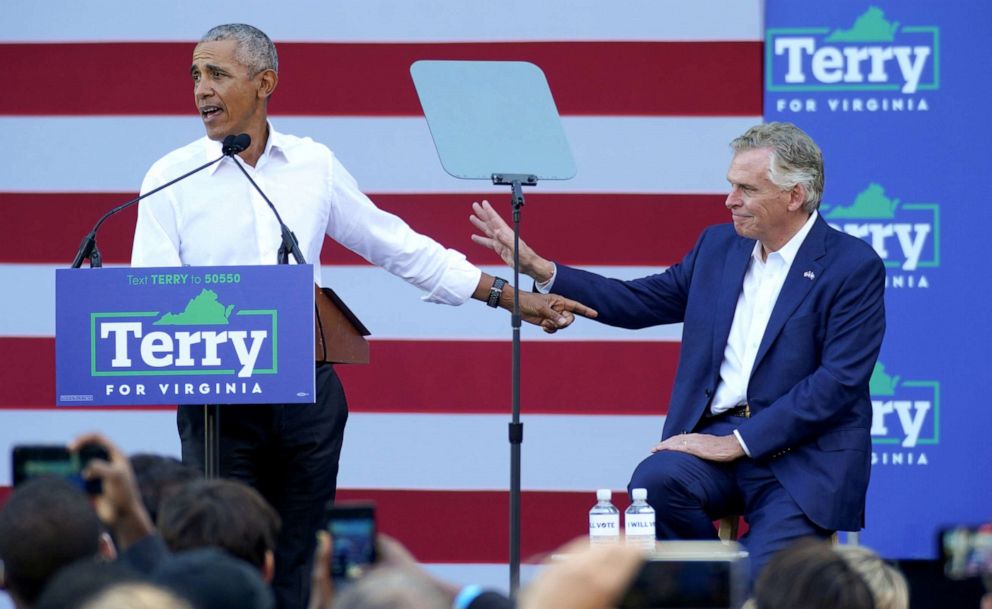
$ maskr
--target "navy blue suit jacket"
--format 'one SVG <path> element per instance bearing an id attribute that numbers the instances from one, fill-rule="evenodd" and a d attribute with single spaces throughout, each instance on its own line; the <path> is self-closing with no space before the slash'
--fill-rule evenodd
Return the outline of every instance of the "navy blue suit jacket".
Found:
<path id="1" fill-rule="evenodd" d="M 778 480 L 813 522 L 829 530 L 858 530 L 863 526 L 865 499 L 870 470 L 871 405 L 868 383 L 884 337 L 884 263 L 865 242 L 831 228 L 821 217 L 816 220 L 796 256 L 771 315 L 757 355 L 748 386 L 748 401 L 753 415 L 738 428 L 754 460 L 767 463 Z M 716 388 L 733 317 L 755 241 L 738 236 L 730 223 L 706 228 L 692 251 L 681 261 L 660 274 L 629 281 L 614 280 L 559 264 L 552 291 L 596 308 L 600 322 L 628 329 L 678 322 L 684 323 L 680 359 L 662 438 L 693 430 L 701 420 Z"/>

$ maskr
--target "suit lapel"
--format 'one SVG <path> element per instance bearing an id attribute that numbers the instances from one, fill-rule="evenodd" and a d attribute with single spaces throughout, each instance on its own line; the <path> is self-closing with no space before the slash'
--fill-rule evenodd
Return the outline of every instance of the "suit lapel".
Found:
<path id="1" fill-rule="evenodd" d="M 731 247 L 727 253 L 715 311 L 712 359 L 712 370 L 719 371 L 724 355 L 732 323 L 743 282 L 751 257 L 755 241 L 750 239 L 739 238 L 735 247 Z"/>
<path id="2" fill-rule="evenodd" d="M 820 215 L 811 228 L 810 232 L 797 253 L 774 307 L 760 344 L 752 370 L 752 375 L 787 321 L 812 288 L 823 268 L 819 261 L 825 254 L 824 242 L 827 225 Z"/>

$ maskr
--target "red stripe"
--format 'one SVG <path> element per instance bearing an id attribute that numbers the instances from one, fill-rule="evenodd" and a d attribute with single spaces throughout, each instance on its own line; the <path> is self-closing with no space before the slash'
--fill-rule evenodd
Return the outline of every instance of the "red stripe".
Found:
<path id="1" fill-rule="evenodd" d="M 371 365 L 337 367 L 355 412 L 465 413 L 506 413 L 510 407 L 509 377 L 512 353 L 508 342 L 482 341 L 373 341 L 371 348 Z M 531 414 L 665 414 L 679 353 L 679 342 L 618 342 L 525 341 L 521 349 L 522 375 L 521 402 L 524 413 Z M 0 368 L 0 408 L 54 408 L 54 338 L 0 338 L 0 361 L 28 362 L 32 364 Z"/>
<path id="2" fill-rule="evenodd" d="M 668 266 L 690 250 L 703 227 L 728 220 L 723 195 L 633 194 L 528 194 L 522 218 L 522 236 L 539 251 L 567 264 Z M 0 252 L 0 263 L 44 263 L 69 264 L 82 238 L 104 212 L 134 195 L 127 193 L 70 194 L 62 193 L 0 193 L 0 213 L 7 226 L 18 228 L 7 233 L 5 246 Z M 470 203 L 490 197 L 497 209 L 509 218 L 508 201 L 489 194 L 390 194 L 370 195 L 382 209 L 402 216 L 414 229 L 466 254 L 476 264 L 502 264 L 495 254 L 471 242 Z M 99 232 L 99 246 L 106 263 L 129 263 L 136 212 L 132 208 L 109 220 Z M 328 239 L 320 261 L 325 264 L 365 264 L 364 260 Z M 60 218 L 58 223 L 42 222 L 41 218 Z"/>
<path id="3" fill-rule="evenodd" d="M 377 520 L 381 531 L 394 536 L 407 546 L 417 559 L 424 562 L 480 563 L 508 563 L 509 507 L 509 493 L 504 491 L 403 491 L 381 490 L 343 490 L 338 492 L 338 500 L 371 500 L 376 502 Z M 526 491 L 521 495 L 521 556 L 523 562 L 539 562 L 566 542 L 588 533 L 588 511 L 595 502 L 595 493 Z M 618 508 L 625 509 L 628 503 L 624 492 L 615 492 Z M 626 480 L 614 482 L 622 486 Z"/>
<path id="4" fill-rule="evenodd" d="M 304 115 L 422 115 L 409 72 L 410 63 L 422 59 L 533 61 L 544 70 L 562 115 L 721 115 L 756 116 L 762 114 L 762 42 L 553 42 L 390 44 L 354 43 L 280 43 L 280 86 L 270 105 L 273 114 Z M 193 42 L 172 43 L 0 44 L 0 63 L 9 72 L 0 105 L 0 115 L 113 115 L 128 114 L 189 115 L 194 109 L 189 71 Z M 135 71 L 114 71 L 125 57 L 127 65 L 141 67 Z"/>
<path id="5" fill-rule="evenodd" d="M 509 493 L 504 491 L 357 490 L 342 489 L 337 492 L 337 501 L 375 501 L 378 530 L 399 539 L 421 563 L 508 563 L 509 507 Z M 587 535 L 588 528 L 588 511 L 595 502 L 595 493 L 524 491 L 521 497 L 521 556 L 524 563 L 538 563 L 569 540 Z M 622 512 L 630 503 L 623 490 L 613 492 L 613 502 Z M 10 487 L 0 487 L 0 507 L 9 495 Z M 742 522 L 740 535 L 747 531 L 747 524 Z M 613 481 L 620 485 L 626 481 Z"/>

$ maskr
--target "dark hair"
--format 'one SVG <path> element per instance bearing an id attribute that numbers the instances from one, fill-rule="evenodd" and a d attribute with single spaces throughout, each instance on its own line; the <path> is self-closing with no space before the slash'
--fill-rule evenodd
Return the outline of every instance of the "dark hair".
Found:
<path id="1" fill-rule="evenodd" d="M 164 500 L 178 492 L 180 487 L 192 481 L 202 479 L 203 475 L 199 469 L 186 465 L 172 457 L 150 454 L 134 454 L 129 460 L 139 488 L 144 506 L 153 522 L 157 520 L 159 508 Z"/>
<path id="2" fill-rule="evenodd" d="M 775 554 L 762 571 L 755 586 L 756 609 L 874 609 L 874 600 L 868 585 L 856 571 L 825 542 L 812 539 L 803 539 Z"/>
<path id="3" fill-rule="evenodd" d="M 146 577 L 120 561 L 107 562 L 96 557 L 77 561 L 59 571 L 53 576 L 35 604 L 34 609 L 75 609 L 82 606 L 105 590 L 118 584 L 148 581 Z"/>
<path id="4" fill-rule="evenodd" d="M 42 477 L 27 481 L 16 488 L 0 512 L 0 559 L 4 563 L 6 583 L 10 593 L 28 605 L 33 604 L 51 577 L 61 568 L 80 559 L 95 556 L 98 551 L 102 529 L 101 524 L 86 495 L 80 490 L 61 478 Z"/>
<path id="5" fill-rule="evenodd" d="M 186 484 L 160 506 L 158 528 L 165 543 L 174 552 L 206 547 L 217 547 L 261 569 L 264 565 L 266 552 L 274 550 L 280 525 L 279 516 L 257 491 L 242 483 L 230 480 L 201 480 Z"/>
<path id="6" fill-rule="evenodd" d="M 175 554 L 171 559 L 161 564 L 153 573 L 153 581 L 189 602 L 193 609 L 216 609 L 227 608 L 250 609 L 272 609 L 275 604 L 273 593 L 258 571 L 246 562 L 233 557 L 221 550 L 214 548 L 202 548 Z"/>

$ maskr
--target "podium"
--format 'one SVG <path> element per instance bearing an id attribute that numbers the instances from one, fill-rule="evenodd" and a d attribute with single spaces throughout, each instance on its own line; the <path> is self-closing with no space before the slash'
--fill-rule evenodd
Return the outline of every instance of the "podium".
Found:
<path id="1" fill-rule="evenodd" d="M 217 473 L 219 404 L 310 403 L 316 401 L 315 362 L 359 364 L 369 362 L 368 330 L 331 289 L 315 287 L 311 265 L 277 265 L 269 266 L 60 269 L 56 271 L 56 405 L 61 406 L 138 406 L 168 404 L 205 404 L 207 474 Z"/>
<path id="2" fill-rule="evenodd" d="M 370 332 L 332 289 L 315 285 L 315 362 L 354 364 L 369 364 L 369 345 L 365 338 Z"/>

